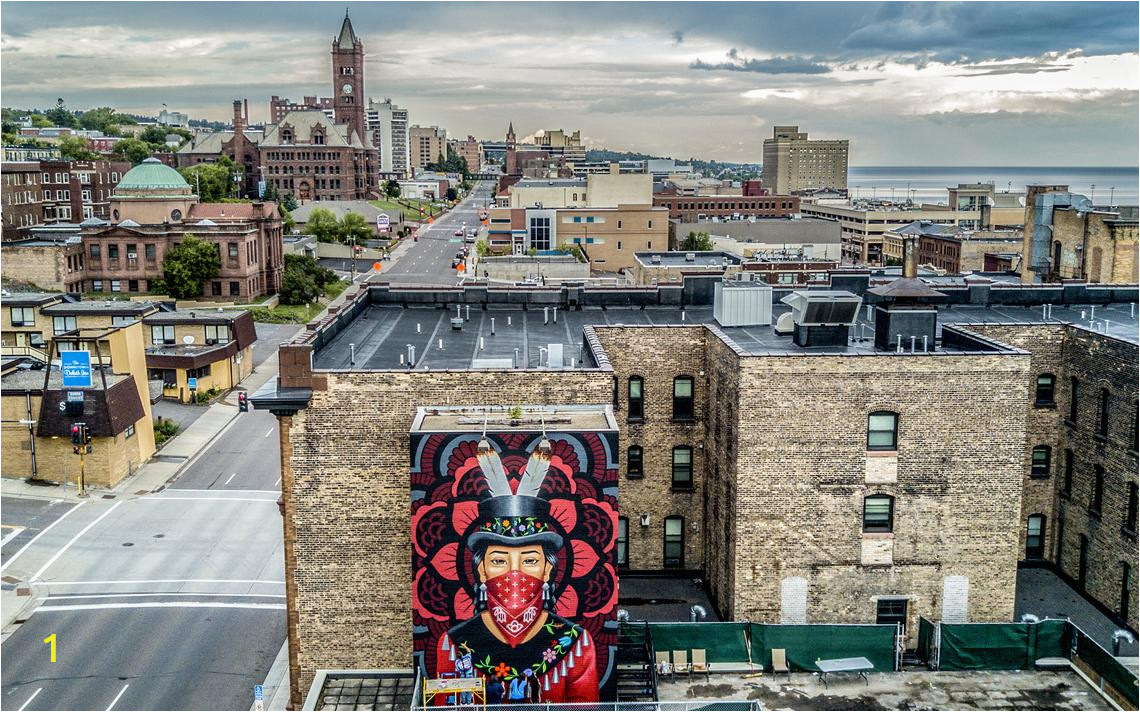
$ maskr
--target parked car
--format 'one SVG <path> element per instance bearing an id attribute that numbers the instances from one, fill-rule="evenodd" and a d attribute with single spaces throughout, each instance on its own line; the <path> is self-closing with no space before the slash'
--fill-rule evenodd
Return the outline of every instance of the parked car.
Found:
<path id="1" fill-rule="evenodd" d="M 458 237 L 463 236 L 464 232 L 462 228 L 459 228 L 454 231 L 453 235 Z"/>

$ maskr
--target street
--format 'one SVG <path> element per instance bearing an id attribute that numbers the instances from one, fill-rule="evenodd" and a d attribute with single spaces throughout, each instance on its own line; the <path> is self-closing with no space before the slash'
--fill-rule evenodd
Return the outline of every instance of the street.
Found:
<path id="1" fill-rule="evenodd" d="M 278 505 L 280 469 L 276 419 L 266 412 L 239 413 L 188 465 L 171 487 L 152 495 L 112 495 L 112 499 L 66 500 L 40 499 L 3 497 L 5 542 L 1 548 L 5 588 L 27 586 L 35 606 L 25 622 L 4 633 L 0 707 L 15 710 L 60 710 L 249 709 L 254 685 L 261 684 L 286 637 L 282 528 Z M 56 662 L 50 662 L 50 649 L 43 639 L 56 635 Z"/>

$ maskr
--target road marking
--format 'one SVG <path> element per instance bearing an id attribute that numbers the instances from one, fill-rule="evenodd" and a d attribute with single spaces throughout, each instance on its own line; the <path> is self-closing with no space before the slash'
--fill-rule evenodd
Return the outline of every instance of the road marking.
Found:
<path id="1" fill-rule="evenodd" d="M 5 562 L 0 567 L 0 572 L 12 563 L 39 539 L 68 516 L 87 502 L 80 502 L 66 512 L 51 524 L 42 530 L 23 547 Z"/>
<path id="2" fill-rule="evenodd" d="M 264 437 L 267 438 L 273 433 L 273 429 L 271 427 L 267 432 Z"/>
<path id="3" fill-rule="evenodd" d="M 243 609 L 286 610 L 286 603 L 238 603 L 187 601 L 189 602 L 150 602 L 128 603 L 82 604 L 56 606 L 43 606 L 35 610 L 38 613 L 43 612 L 118 609 L 139 608 L 220 608 Z"/>
<path id="4" fill-rule="evenodd" d="M 27 527 L 16 525 L 3 525 L 4 528 L 10 528 L 14 531 L 0 539 L 0 546 L 6 545 L 11 540 L 20 535 Z"/>
<path id="5" fill-rule="evenodd" d="M 177 583 L 235 583 L 258 584 L 284 584 L 284 580 L 236 579 L 128 579 L 126 580 L 104 580 L 51 582 L 52 587 L 63 586 L 95 585 L 142 584 Z"/>
<path id="6" fill-rule="evenodd" d="M 186 493 L 206 493 L 219 494 L 223 491 L 207 489 L 180 489 L 172 488 L 163 492 Z M 257 490 L 231 489 L 223 492 L 229 493 L 254 493 L 279 494 L 278 490 Z M 163 496 L 160 493 L 159 497 Z"/>
<path id="7" fill-rule="evenodd" d="M 234 472 L 236 473 L 232 473 L 230 477 L 228 478 L 224 484 L 224 486 L 228 486 L 228 485 L 236 475 L 238 473 Z"/>
<path id="8" fill-rule="evenodd" d="M 275 483 L 276 484 L 274 485 L 279 487 L 281 485 L 282 479 L 280 476 Z"/>
<path id="9" fill-rule="evenodd" d="M 113 598 L 170 596 L 175 597 L 242 597 L 265 598 L 286 598 L 285 594 L 228 593 L 204 593 L 182 592 L 164 592 L 160 593 L 132 593 L 110 594 L 74 594 L 52 595 L 39 600 L 44 601 L 51 601 L 67 599 L 90 599 Z"/>
<path id="10" fill-rule="evenodd" d="M 42 687 L 37 689 L 19 709 L 21 711 L 25 710 L 42 690 Z"/>
<path id="11" fill-rule="evenodd" d="M 46 570 L 52 565 L 80 538 L 122 504 L 122 500 L 114 504 L 106 511 L 85 527 L 78 533 L 53 556 L 31 577 L 34 580 L 39 579 Z"/>
<path id="12" fill-rule="evenodd" d="M 116 704 L 125 692 L 129 687 L 129 683 L 124 685 L 111 703 L 106 709 L 108 711 L 112 710 Z"/>
<path id="13" fill-rule="evenodd" d="M 232 502 L 259 502 L 276 503 L 276 499 L 241 498 L 213 497 L 171 497 L 163 496 L 161 497 L 151 497 L 143 498 L 137 501 L 159 502 L 180 501 L 209 501 Z"/>

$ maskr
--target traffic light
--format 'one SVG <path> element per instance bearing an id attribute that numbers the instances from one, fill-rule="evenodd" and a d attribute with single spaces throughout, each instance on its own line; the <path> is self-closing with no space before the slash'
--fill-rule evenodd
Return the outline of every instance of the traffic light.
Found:
<path id="1" fill-rule="evenodd" d="M 92 438 L 86 423 L 80 422 L 72 425 L 70 431 L 74 454 L 80 454 L 81 447 L 89 454 L 92 449 L 90 445 Z"/>
<path id="2" fill-rule="evenodd" d="M 88 452 L 90 452 L 90 444 L 92 441 L 92 437 L 88 427 L 86 423 L 81 423 L 81 432 L 83 439 L 83 443 L 88 446 Z"/>
<path id="3" fill-rule="evenodd" d="M 238 397 L 239 412 L 249 412 L 249 406 L 247 393 L 243 392 L 239 392 Z"/>

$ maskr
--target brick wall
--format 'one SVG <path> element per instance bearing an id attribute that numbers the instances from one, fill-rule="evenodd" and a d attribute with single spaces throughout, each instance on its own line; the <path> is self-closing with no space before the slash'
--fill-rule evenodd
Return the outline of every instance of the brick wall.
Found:
<path id="1" fill-rule="evenodd" d="M 292 699 L 298 708 L 318 668 L 404 668 L 410 664 L 412 649 L 410 596 L 411 564 L 408 436 L 417 406 L 428 404 L 458 405 L 499 404 L 609 404 L 612 400 L 612 377 L 608 372 L 452 372 L 321 373 L 310 406 L 291 418 L 283 451 L 287 507 L 286 542 L 287 585 L 297 592 L 289 598 L 289 616 L 296 629 L 295 670 L 300 673 Z"/>

